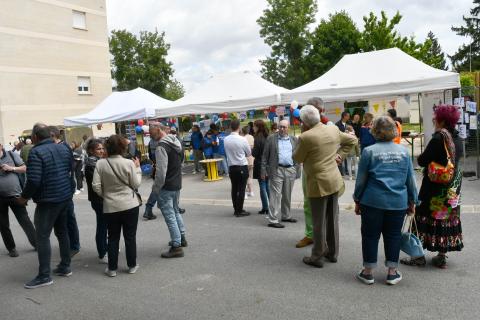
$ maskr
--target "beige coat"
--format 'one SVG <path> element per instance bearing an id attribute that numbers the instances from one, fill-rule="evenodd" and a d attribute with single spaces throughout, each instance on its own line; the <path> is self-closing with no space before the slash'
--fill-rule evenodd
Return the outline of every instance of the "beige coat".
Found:
<path id="1" fill-rule="evenodd" d="M 340 191 L 344 189 L 344 182 L 340 173 L 335 158 L 338 153 L 344 159 L 350 151 L 357 143 L 356 137 L 343 133 L 335 126 L 328 126 L 320 123 L 311 129 L 301 134 L 299 138 L 297 147 L 293 154 L 293 158 L 296 162 L 303 163 L 307 186 L 307 197 L 312 198 L 324 197 Z"/>
<path id="2" fill-rule="evenodd" d="M 103 199 L 103 209 L 104 213 L 112 213 L 124 211 L 139 206 L 139 202 L 136 195 L 130 187 L 119 181 L 106 159 L 102 159 L 97 162 L 93 177 L 92 186 L 93 190 Z M 120 156 L 112 156 L 107 159 L 114 168 L 120 179 L 134 188 L 140 187 L 142 173 L 140 168 L 135 167 L 133 161 L 124 158 Z"/>

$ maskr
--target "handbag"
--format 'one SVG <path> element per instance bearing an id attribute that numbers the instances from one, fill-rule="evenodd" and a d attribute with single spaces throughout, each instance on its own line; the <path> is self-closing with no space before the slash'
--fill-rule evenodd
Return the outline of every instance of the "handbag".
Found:
<path id="1" fill-rule="evenodd" d="M 446 141 L 447 139 L 451 139 L 447 133 L 442 132 L 444 139 L 444 146 L 447 156 L 447 165 L 445 166 L 433 161 L 428 165 L 428 176 L 431 182 L 441 184 L 449 184 L 452 180 L 454 176 L 455 167 L 451 159 L 451 155 L 447 148 Z"/>
<path id="2" fill-rule="evenodd" d="M 122 180 L 116 172 L 111 164 L 107 158 L 106 160 L 109 165 L 117 179 L 122 183 L 130 188 L 134 193 L 137 197 L 138 202 L 140 207 L 143 203 L 142 197 L 138 191 L 138 189 L 134 188 L 127 183 Z"/>
<path id="3" fill-rule="evenodd" d="M 410 217 L 406 215 L 402 229 L 403 230 L 408 219 L 410 219 L 409 226 L 407 232 L 402 232 L 401 237 L 400 250 L 402 251 L 411 257 L 415 258 L 420 257 L 425 255 L 423 248 L 423 244 L 417 236 L 418 230 L 414 216 Z M 415 225 L 416 232 L 413 232 L 413 225 Z"/>

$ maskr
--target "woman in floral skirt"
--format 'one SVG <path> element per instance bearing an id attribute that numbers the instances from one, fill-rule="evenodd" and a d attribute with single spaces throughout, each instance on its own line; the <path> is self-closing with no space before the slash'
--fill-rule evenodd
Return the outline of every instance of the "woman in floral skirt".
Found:
<path id="1" fill-rule="evenodd" d="M 418 158 L 418 163 L 423 169 L 424 176 L 419 194 L 420 205 L 416 209 L 415 219 L 418 226 L 418 235 L 423 244 L 424 249 L 439 253 L 432 260 L 433 264 L 440 268 L 447 268 L 447 252 L 454 251 L 461 251 L 464 245 L 460 217 L 460 193 L 462 177 L 462 172 L 459 161 L 462 155 L 462 147 L 455 126 L 460 116 L 460 111 L 453 105 L 440 105 L 435 108 L 434 112 L 433 121 L 435 128 L 435 132 L 423 153 Z M 428 174 L 429 164 L 436 163 L 446 167 L 449 158 L 454 167 L 453 178 L 447 183 L 432 182 Z M 424 266 L 426 262 L 425 256 L 401 260 L 402 264 Z"/>

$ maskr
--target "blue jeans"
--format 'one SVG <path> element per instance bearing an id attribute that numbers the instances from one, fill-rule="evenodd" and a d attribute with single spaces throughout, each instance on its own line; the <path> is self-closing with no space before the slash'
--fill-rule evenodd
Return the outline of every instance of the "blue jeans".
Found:
<path id="1" fill-rule="evenodd" d="M 269 207 L 269 199 L 270 195 L 269 188 L 269 182 L 267 177 L 265 180 L 258 179 L 258 181 L 260 189 L 260 194 L 262 205 L 262 210 L 267 211 L 268 211 Z"/>
<path id="2" fill-rule="evenodd" d="M 91 208 L 95 211 L 96 215 L 96 235 L 95 237 L 97 250 L 99 258 L 103 258 L 107 253 L 108 246 L 107 245 L 107 221 L 105 216 L 103 212 L 103 203 L 91 202 Z"/>
<path id="3" fill-rule="evenodd" d="M 34 219 L 34 223 L 36 231 L 39 266 L 39 272 L 37 278 L 41 279 L 50 278 L 50 273 L 51 251 L 50 236 L 53 228 L 59 243 L 61 261 L 59 265 L 62 269 L 69 269 L 71 260 L 70 255 L 70 247 L 69 238 L 67 230 L 67 217 L 71 204 L 71 200 L 70 200 L 59 203 L 38 203 L 35 210 Z"/>
<path id="4" fill-rule="evenodd" d="M 154 192 L 153 190 L 152 190 L 145 205 L 147 207 L 151 209 L 155 206 L 155 204 L 157 201 L 158 197 Z"/>
<path id="5" fill-rule="evenodd" d="M 171 240 L 170 242 L 172 247 L 181 247 L 181 235 L 185 234 L 185 229 L 183 221 L 178 209 L 178 201 L 179 191 L 171 191 L 162 189 L 158 195 L 158 205 L 164 217 L 166 223 L 169 230 Z"/>
<path id="6" fill-rule="evenodd" d="M 385 210 L 363 205 L 361 207 L 361 227 L 362 241 L 363 263 L 364 267 L 371 268 L 375 268 L 377 264 L 378 244 L 381 233 L 383 236 L 385 255 L 385 266 L 391 268 L 396 268 L 398 264 L 400 250 L 401 232 L 402 227 L 406 212 L 406 210 Z"/>
<path id="7" fill-rule="evenodd" d="M 73 250 L 80 250 L 79 230 L 78 227 L 75 215 L 74 209 L 74 205 L 73 200 L 70 200 L 68 206 L 67 219 L 67 223 L 68 235 L 70 243 L 70 249 Z"/>

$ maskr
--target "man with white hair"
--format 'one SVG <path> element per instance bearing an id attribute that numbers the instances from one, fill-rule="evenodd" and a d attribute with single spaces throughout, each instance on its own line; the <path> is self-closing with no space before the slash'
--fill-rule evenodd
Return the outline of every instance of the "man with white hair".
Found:
<path id="1" fill-rule="evenodd" d="M 300 166 L 293 160 L 292 155 L 297 145 L 297 138 L 293 136 L 289 135 L 289 123 L 285 120 L 281 120 L 278 125 L 279 131 L 269 136 L 266 140 L 261 165 L 261 178 L 263 181 L 268 175 L 270 196 L 269 201 L 269 210 L 267 218 L 269 222 L 268 226 L 274 228 L 284 228 L 284 225 L 279 222 L 279 211 L 281 211 L 281 221 L 293 223 L 298 221 L 290 216 L 291 199 L 291 195 L 295 180 L 300 177 Z"/>
<path id="2" fill-rule="evenodd" d="M 300 117 L 302 121 L 302 133 L 298 140 L 298 145 L 293 155 L 294 160 L 304 165 L 306 180 L 306 191 L 312 212 L 313 232 L 313 245 L 311 257 L 304 257 L 303 262 L 314 267 L 323 267 L 323 257 L 333 263 L 337 261 L 338 253 L 338 215 L 339 211 L 338 204 L 338 197 L 345 190 L 344 182 L 336 165 L 341 162 L 356 144 L 357 140 L 354 136 L 343 133 L 335 126 L 328 126 L 321 123 L 319 110 L 311 105 L 305 105 L 300 112 Z"/>
<path id="3" fill-rule="evenodd" d="M 298 248 L 302 248 L 309 245 L 313 243 L 313 230 L 312 215 L 310 206 L 307 195 L 306 188 L 306 178 L 304 174 L 302 177 L 302 187 L 304 195 L 304 201 L 305 231 L 305 235 L 302 239 L 297 242 L 296 247 Z M 324 102 L 321 98 L 317 97 L 312 97 L 307 101 L 307 105 L 311 105 L 315 107 L 319 111 L 320 115 L 320 120 L 323 124 L 327 124 L 330 122 L 333 126 L 334 124 L 324 115 L 325 111 Z"/>

